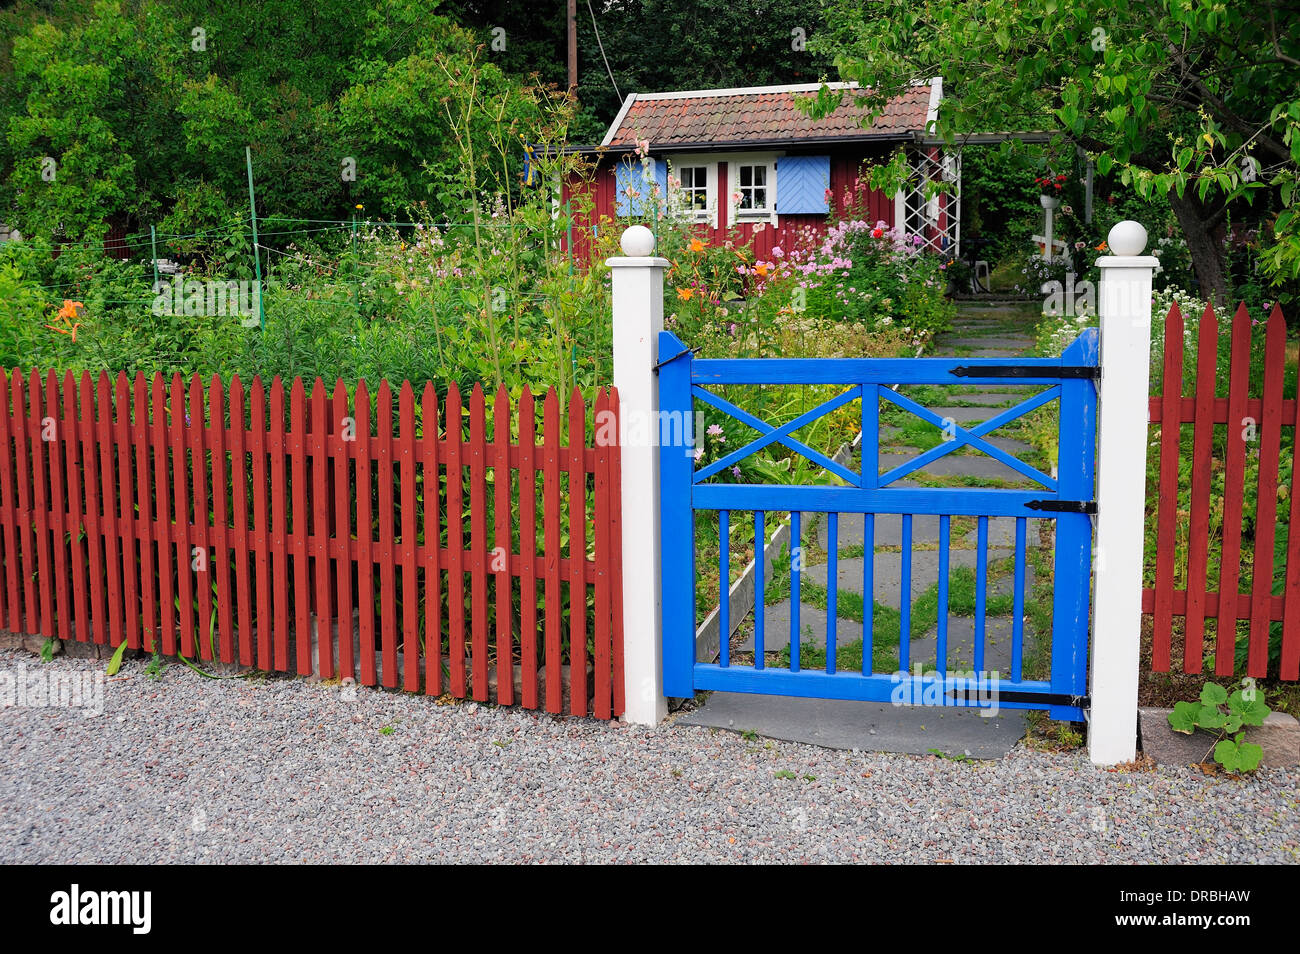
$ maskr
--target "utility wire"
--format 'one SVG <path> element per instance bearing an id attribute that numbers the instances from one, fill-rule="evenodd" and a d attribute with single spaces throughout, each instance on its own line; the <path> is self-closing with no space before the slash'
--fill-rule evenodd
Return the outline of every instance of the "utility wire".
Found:
<path id="1" fill-rule="evenodd" d="M 622 97 L 609 65 L 603 46 L 590 0 L 586 0 L 586 4 L 588 8 L 598 46 L 608 74 L 617 97 L 622 103 Z"/>

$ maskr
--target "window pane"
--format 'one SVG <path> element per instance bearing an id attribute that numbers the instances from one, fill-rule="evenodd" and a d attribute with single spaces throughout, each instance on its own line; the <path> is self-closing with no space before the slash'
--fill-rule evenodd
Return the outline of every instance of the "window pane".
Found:
<path id="1" fill-rule="evenodd" d="M 740 175 L 740 184 L 741 188 L 753 185 L 753 176 L 754 166 L 743 165 L 739 167 Z"/>
<path id="2" fill-rule="evenodd" d="M 766 186 L 766 166 L 755 166 L 753 169 L 754 185 L 759 186 Z"/>
<path id="3" fill-rule="evenodd" d="M 740 209 L 747 209 L 752 208 L 752 199 L 751 190 L 743 189 L 741 193 Z"/>
<path id="4" fill-rule="evenodd" d="M 766 192 L 766 188 L 755 188 L 753 191 L 753 208 L 767 209 Z"/>
<path id="5" fill-rule="evenodd" d="M 691 167 L 686 167 L 681 170 L 681 177 L 682 188 L 688 190 L 693 187 L 693 177 L 694 169 Z"/>

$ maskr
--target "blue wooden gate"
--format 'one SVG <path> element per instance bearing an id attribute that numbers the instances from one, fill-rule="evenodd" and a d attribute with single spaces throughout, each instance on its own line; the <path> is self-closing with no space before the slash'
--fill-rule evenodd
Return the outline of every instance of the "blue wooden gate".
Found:
<path id="1" fill-rule="evenodd" d="M 989 707 L 1046 709 L 1053 718 L 1082 720 L 1086 698 L 1098 370 L 1097 332 L 1089 328 L 1058 358 L 770 359 L 698 359 L 672 332 L 661 333 L 659 387 L 663 435 L 685 435 L 679 446 L 661 439 L 660 457 L 663 581 L 664 695 L 685 698 L 702 689 L 827 698 Z M 797 546 L 806 515 L 824 514 L 827 539 L 825 664 L 816 669 L 801 665 L 799 613 L 802 568 L 798 559 L 790 561 L 788 649 L 775 665 L 765 657 L 763 545 L 773 513 L 789 513 L 791 542 Z M 1026 524 L 1031 519 L 1055 521 L 1049 678 L 1024 679 L 1026 556 Z M 1015 518 L 1014 593 L 1009 671 L 992 676 L 984 672 L 989 518 Z M 949 668 L 947 647 L 950 520 L 957 515 L 978 518 L 972 669 L 958 673 Z M 880 514 L 901 515 L 898 666 L 895 672 L 873 672 L 874 528 Z M 837 530 L 840 514 L 863 514 L 863 646 L 861 671 L 837 669 Z M 937 633 L 932 664 L 909 672 L 913 517 L 937 514 L 939 523 Z M 729 535 L 734 513 L 752 514 L 756 556 L 752 663 L 733 662 L 729 649 Z M 720 646 L 717 661 L 696 659 L 696 512 L 716 511 L 720 539 Z M 1022 402 L 966 429 L 896 390 L 912 385 L 1023 385 L 1031 391 Z M 896 486 L 898 481 L 963 445 L 975 448 L 1022 476 L 1031 488 Z M 781 426 L 770 425 L 714 391 L 729 385 L 842 385 L 841 393 Z M 1059 449 L 1057 474 L 1051 477 L 988 441 L 991 433 L 1007 423 L 1053 401 L 1058 403 Z M 840 480 L 838 485 L 721 482 L 718 477 L 749 456 L 777 442 Z M 944 442 L 881 474 L 879 467 L 879 410 L 882 399 L 947 432 Z M 861 404 L 861 466 L 854 470 L 793 436 L 815 419 L 857 401 Z M 695 414 L 706 404 L 757 431 L 753 441 L 699 467 L 693 441 Z"/>

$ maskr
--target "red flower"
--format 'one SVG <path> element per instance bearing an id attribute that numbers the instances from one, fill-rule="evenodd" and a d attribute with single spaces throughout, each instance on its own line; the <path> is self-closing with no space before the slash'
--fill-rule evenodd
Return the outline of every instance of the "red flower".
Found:
<path id="1" fill-rule="evenodd" d="M 879 228 L 876 228 L 871 231 L 871 236 L 878 239 L 883 236 L 883 230 Z"/>

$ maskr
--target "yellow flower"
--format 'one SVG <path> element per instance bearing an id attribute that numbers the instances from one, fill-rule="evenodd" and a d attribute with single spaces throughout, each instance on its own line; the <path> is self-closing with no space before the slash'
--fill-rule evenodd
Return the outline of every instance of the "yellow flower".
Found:
<path id="1" fill-rule="evenodd" d="M 356 210 L 363 210 L 364 206 L 361 204 L 356 204 L 355 207 Z"/>
<path id="2" fill-rule="evenodd" d="M 687 301 L 692 297 L 694 290 L 691 288 L 677 288 L 677 296 L 683 301 Z"/>

